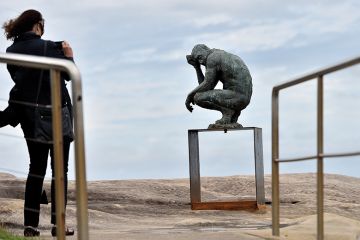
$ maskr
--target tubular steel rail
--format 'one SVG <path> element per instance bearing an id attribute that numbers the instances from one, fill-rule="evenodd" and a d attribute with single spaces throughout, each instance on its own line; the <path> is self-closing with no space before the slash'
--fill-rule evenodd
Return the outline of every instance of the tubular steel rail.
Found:
<path id="1" fill-rule="evenodd" d="M 324 189 L 323 162 L 324 158 L 357 156 L 360 155 L 360 152 L 325 154 L 324 152 L 323 113 L 323 79 L 324 75 L 329 74 L 342 69 L 347 68 L 360 63 L 360 57 L 358 57 L 320 70 L 274 87 L 272 93 L 272 234 L 276 236 L 280 236 L 280 210 L 279 206 L 280 202 L 279 187 L 279 163 L 284 162 L 291 162 L 317 159 L 317 239 L 320 240 L 324 239 L 324 194 L 323 187 Z M 313 156 L 309 156 L 290 159 L 280 159 L 279 154 L 279 91 L 306 82 L 313 79 L 317 79 L 317 154 Z"/>
<path id="2" fill-rule="evenodd" d="M 26 67 L 46 69 L 50 69 L 53 122 L 53 137 L 55 164 L 55 185 L 56 191 L 55 195 L 57 204 L 56 205 L 57 239 L 65 239 L 65 221 L 64 186 L 63 158 L 62 125 L 60 91 L 60 71 L 67 72 L 72 80 L 72 93 L 74 118 L 75 148 L 76 185 L 77 218 L 78 232 L 78 240 L 89 240 L 88 227 L 88 204 L 86 179 L 85 156 L 83 115 L 82 98 L 82 89 L 80 72 L 74 63 L 67 60 L 29 55 L 4 53 L 0 53 L 0 62 L 15 65 Z"/>

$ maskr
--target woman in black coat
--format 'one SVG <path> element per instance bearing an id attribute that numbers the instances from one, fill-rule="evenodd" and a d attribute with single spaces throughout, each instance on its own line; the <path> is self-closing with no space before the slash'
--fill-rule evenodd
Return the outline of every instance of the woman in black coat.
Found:
<path id="1" fill-rule="evenodd" d="M 53 153 L 53 145 L 49 143 L 40 142 L 34 139 L 34 109 L 32 105 L 51 105 L 51 95 L 49 71 L 12 65 L 8 65 L 7 68 L 15 85 L 10 93 L 9 105 L 7 109 L 0 113 L 1 118 L 0 125 L 11 124 L 13 126 L 20 122 L 25 137 L 30 158 L 29 172 L 26 183 L 24 211 L 24 236 L 39 236 L 40 233 L 37 228 L 39 224 L 40 204 L 44 177 L 46 172 L 48 156 L 50 152 L 51 158 L 52 177 L 51 186 L 51 221 L 54 225 L 51 232 L 53 236 L 56 235 L 55 197 L 55 193 Z M 9 21 L 4 23 L 3 27 L 7 38 L 14 41 L 12 45 L 7 48 L 7 52 L 67 59 L 73 62 L 73 53 L 69 44 L 65 41 L 60 44 L 50 41 L 46 41 L 40 38 L 44 33 L 44 20 L 40 12 L 33 10 L 27 10 L 18 17 Z M 64 139 L 64 168 L 65 204 L 67 197 L 67 180 L 68 162 L 70 143 L 73 139 Z M 61 84 L 62 90 L 62 104 L 71 110 L 71 100 L 64 80 L 70 80 L 66 74 L 62 74 Z M 66 233 L 68 236 L 74 234 L 73 229 L 67 228 Z"/>

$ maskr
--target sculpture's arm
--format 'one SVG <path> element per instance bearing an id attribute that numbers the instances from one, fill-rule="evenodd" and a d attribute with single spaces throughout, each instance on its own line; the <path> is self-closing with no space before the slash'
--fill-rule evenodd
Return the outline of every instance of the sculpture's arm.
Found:
<path id="1" fill-rule="evenodd" d="M 187 58 L 187 62 L 195 68 L 197 76 L 198 82 L 200 85 L 204 80 L 204 76 L 202 72 L 200 64 L 198 60 L 192 57 L 192 55 L 187 55 L 186 58 Z"/>
<path id="2" fill-rule="evenodd" d="M 217 72 L 215 66 L 214 68 L 208 67 L 206 70 L 206 71 L 204 79 L 199 86 L 198 86 L 188 94 L 185 104 L 187 108 L 191 113 L 193 109 L 190 103 L 194 104 L 194 97 L 196 93 L 201 92 L 202 92 L 214 89 L 219 80 L 217 78 Z"/>
<path id="3" fill-rule="evenodd" d="M 204 79 L 189 95 L 195 96 L 194 95 L 198 92 L 202 92 L 214 89 L 219 80 L 217 79 L 216 75 L 216 68 L 212 68 L 208 67 L 206 70 Z M 200 70 L 201 72 L 201 69 Z"/>
<path id="4" fill-rule="evenodd" d="M 198 65 L 194 66 L 194 67 L 196 71 L 198 81 L 199 85 L 203 83 L 201 82 L 203 82 L 205 78 L 200 66 L 201 65 Z"/>

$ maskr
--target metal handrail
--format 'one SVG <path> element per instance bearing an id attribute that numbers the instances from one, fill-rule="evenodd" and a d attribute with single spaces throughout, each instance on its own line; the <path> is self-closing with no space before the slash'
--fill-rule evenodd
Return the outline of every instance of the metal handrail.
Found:
<path id="1" fill-rule="evenodd" d="M 273 87 L 273 93 L 274 95 L 274 91 L 278 92 L 283 89 L 302 83 L 313 79 L 318 77 L 319 76 L 323 76 L 334 72 L 360 63 L 360 57 L 357 57 L 352 59 L 330 66 L 303 76 L 280 84 Z"/>
<path id="2" fill-rule="evenodd" d="M 287 82 L 278 85 L 273 88 L 272 95 L 272 233 L 275 237 L 280 235 L 280 204 L 279 181 L 279 163 L 284 162 L 290 162 L 303 161 L 317 159 L 317 216 L 318 214 L 317 223 L 317 239 L 320 240 L 324 239 L 324 213 L 323 209 L 324 203 L 324 193 L 323 158 L 339 157 L 347 157 L 360 155 L 360 152 L 329 154 L 325 154 L 323 150 L 324 143 L 323 138 L 324 138 L 323 127 L 323 76 L 345 68 L 347 68 L 360 63 L 360 56 L 314 72 Z M 313 156 L 309 156 L 290 159 L 279 159 L 279 91 L 317 78 L 317 154 Z"/>
<path id="3" fill-rule="evenodd" d="M 324 154 L 320 154 L 312 156 L 303 157 L 299 158 L 281 159 L 276 159 L 273 161 L 280 162 L 292 162 L 310 160 L 316 159 L 319 157 L 328 158 L 332 158 L 345 157 L 356 156 L 360 155 L 360 152 L 348 152 L 346 153 L 340 153 Z"/>
<path id="4" fill-rule="evenodd" d="M 57 207 L 56 211 L 57 223 L 57 235 L 58 239 L 65 239 L 64 235 L 65 231 L 64 204 L 64 194 L 62 157 L 62 131 L 61 116 L 60 84 L 60 71 L 67 72 L 72 80 L 72 92 L 74 119 L 75 147 L 76 188 L 77 215 L 78 235 L 79 240 L 89 240 L 88 225 L 88 203 L 86 179 L 85 156 L 85 147 L 84 138 L 82 85 L 80 72 L 74 63 L 68 60 L 44 57 L 28 55 L 8 53 L 0 53 L 0 62 L 15 65 L 26 67 L 46 69 L 50 69 L 53 117 L 54 145 L 55 169 L 55 182 Z"/>

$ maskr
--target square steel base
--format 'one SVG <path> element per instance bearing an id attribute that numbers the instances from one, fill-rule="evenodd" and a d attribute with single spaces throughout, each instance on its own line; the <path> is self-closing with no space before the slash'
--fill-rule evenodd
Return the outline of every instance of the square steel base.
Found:
<path id="1" fill-rule="evenodd" d="M 244 127 L 246 128 L 234 129 L 194 129 L 188 130 L 189 154 L 190 185 L 191 210 L 249 210 L 251 211 L 256 210 L 262 210 L 266 209 L 265 204 L 264 177 L 263 158 L 262 135 L 262 129 L 255 127 Z M 250 130 L 254 132 L 254 145 L 255 167 L 256 200 L 248 200 L 229 202 L 230 201 L 223 202 L 219 201 L 213 202 L 202 202 L 201 199 L 200 165 L 199 158 L 199 143 L 198 132 L 205 132 L 224 131 L 225 133 L 228 131 L 243 131 Z"/>

